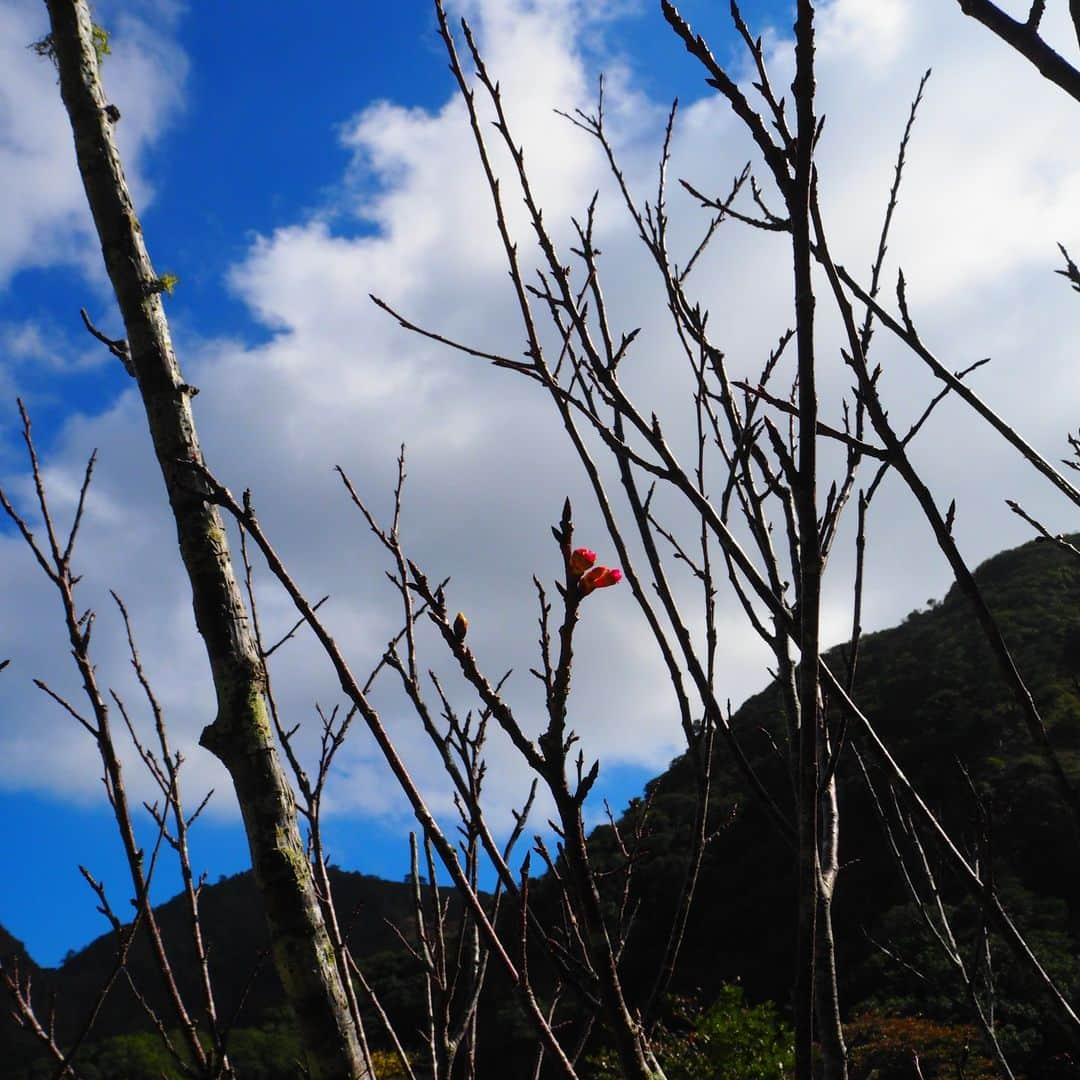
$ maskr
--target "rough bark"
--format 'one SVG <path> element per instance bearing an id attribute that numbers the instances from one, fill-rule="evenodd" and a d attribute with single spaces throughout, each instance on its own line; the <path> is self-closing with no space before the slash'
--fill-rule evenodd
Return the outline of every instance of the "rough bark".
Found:
<path id="1" fill-rule="evenodd" d="M 112 135 L 115 112 L 108 109 L 100 81 L 89 10 L 84 0 L 47 0 L 62 97 L 71 122 L 79 169 L 125 327 L 132 368 L 144 403 L 151 437 L 176 522 L 180 552 L 191 582 L 197 627 L 205 642 L 217 696 L 218 715 L 203 733 L 201 742 L 225 764 L 234 783 L 247 834 L 256 879 L 264 899 L 278 973 L 297 1016 L 309 1075 L 320 1078 L 371 1078 L 349 1012 L 298 829 L 295 804 L 274 743 L 264 697 L 265 676 L 233 570 L 227 537 L 218 511 L 201 496 L 199 480 L 183 462 L 202 460 L 190 403 L 191 391 L 177 365 L 161 300 L 162 283 L 152 268 Z"/>

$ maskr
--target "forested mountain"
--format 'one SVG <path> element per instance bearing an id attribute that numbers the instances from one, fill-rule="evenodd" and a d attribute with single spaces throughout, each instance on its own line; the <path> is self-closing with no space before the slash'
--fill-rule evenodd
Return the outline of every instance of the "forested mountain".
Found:
<path id="1" fill-rule="evenodd" d="M 251 1066 L 242 1075 L 263 1075 L 263 1066 L 276 1061 L 281 1069 L 272 1075 L 291 1076 L 297 1050 L 287 1017 L 283 1015 L 281 987 L 271 958 L 261 899 L 250 871 L 204 886 L 200 905 L 219 1017 L 236 1029 Z M 410 936 L 414 930 L 412 889 L 409 885 L 331 869 L 331 880 L 341 923 L 357 956 L 367 957 L 376 974 L 389 962 L 391 970 L 385 979 L 375 975 L 388 1006 L 405 1015 L 410 1007 L 421 1008 L 421 983 L 415 963 L 408 964 L 392 924 Z M 95 1042 L 111 1043 L 100 1070 L 87 1069 L 86 1076 L 158 1076 L 169 1058 L 156 1050 L 157 1035 L 149 1035 L 137 1046 L 112 1038 L 151 1030 L 146 1012 L 131 989 L 133 985 L 157 1015 L 167 1018 L 170 1013 L 146 935 L 138 935 L 127 961 L 133 979 L 117 981 L 94 1024 Z M 35 999 L 44 1003 L 55 993 L 61 1042 L 79 1028 L 115 964 L 115 937 L 105 934 L 80 951 L 69 955 L 59 969 L 33 968 Z M 179 896 L 155 909 L 181 991 L 187 1000 L 196 1000 L 198 975 L 190 942 L 189 919 L 184 898 Z M 7 1016 L 0 1025 L 0 1061 L 11 1062 L 37 1056 L 25 1053 L 27 1042 Z M 11 942 L 17 956 L 22 945 L 0 930 L 6 966 Z M 100 1048 L 91 1047 L 87 1057 L 93 1061 Z M 40 1076 L 52 1075 L 51 1069 L 41 1068 Z M 120 1061 L 128 1072 L 117 1073 Z"/>
<path id="2" fill-rule="evenodd" d="M 1068 813 L 1010 700 L 968 604 L 955 587 L 943 599 L 909 615 L 900 626 L 862 639 L 853 694 L 949 832 L 974 856 L 980 835 L 992 845 L 977 852 L 985 865 L 992 861 L 997 890 L 1070 1000 L 1080 999 L 1080 863 Z M 919 1049 L 924 1076 L 992 1076 L 964 991 L 912 905 L 855 756 L 860 751 L 884 805 L 891 805 L 885 782 L 859 731 L 852 727 L 840 765 L 842 869 L 835 909 L 842 1000 L 848 1016 L 854 1077 L 912 1076 L 909 1048 Z M 710 805 L 713 828 L 673 992 L 681 999 L 672 1027 L 741 986 L 749 1003 L 773 1002 L 783 1014 L 789 993 L 794 925 L 790 853 L 718 741 Z M 1030 543 L 986 561 L 976 575 L 1050 730 L 1051 740 L 1070 774 L 1080 775 L 1080 559 L 1050 543 Z M 263 957 L 267 944 L 258 895 L 248 874 L 205 887 L 202 907 L 221 1015 L 235 1020 L 240 1076 L 290 1076 L 295 1047 L 272 965 Z M 680 757 L 628 808 L 619 824 L 623 839 L 637 834 L 631 903 L 637 908 L 626 954 L 627 984 L 640 1003 L 647 997 L 688 861 L 688 834 L 695 808 L 693 769 Z M 340 871 L 333 877 L 341 922 L 407 1045 L 415 1045 L 424 1020 L 420 968 L 386 924 L 413 929 L 409 887 Z M 990 935 L 999 1036 L 1020 1076 L 1075 1077 L 1080 1070 L 1028 976 Z M 116 1039 L 148 1030 L 145 1014 L 121 980 L 98 1019 L 86 1076 L 157 1076 L 168 1059 L 150 1056 L 154 1035 Z M 750 760 L 782 808 L 792 801 L 778 691 L 774 686 L 744 703 L 733 724 Z M 493 964 L 480 1024 L 480 1047 L 491 1077 L 530 1075 L 531 1050 L 524 1021 Z M 114 961 L 113 941 L 104 936 L 53 971 L 34 971 L 38 993 L 56 992 L 62 1037 L 77 1028 Z M 929 837 L 925 847 L 966 962 L 977 966 L 981 940 L 977 909 L 937 860 Z M 0 1050 L 13 1076 L 50 1075 L 26 1064 L 25 1043 L 8 1021 Z M 132 979 L 153 1005 L 161 1002 L 144 940 L 131 956 Z M 617 871 L 624 861 L 610 825 L 592 834 L 593 857 Z M 160 909 L 165 938 L 182 950 L 184 911 L 178 899 Z M 846 673 L 849 659 L 841 646 L 827 656 L 834 671 Z M 180 951 L 177 974 L 187 986 L 197 977 Z M 22 948 L 9 935 L 0 934 L 4 955 Z M 384 1037 L 373 1016 L 367 1030 L 376 1046 Z M 604 1034 L 594 1035 L 598 1061 Z M 534 889 L 543 907 L 544 883 Z"/>
<path id="3" fill-rule="evenodd" d="M 862 638 L 853 694 L 925 800 L 972 858 L 981 827 L 990 837 L 997 888 L 1039 956 L 1073 1002 L 1080 994 L 1077 939 L 1080 928 L 1080 864 L 1070 816 L 1004 686 L 969 604 L 954 585 L 944 599 L 912 613 L 897 627 Z M 916 1016 L 943 1023 L 973 1022 L 963 989 L 924 927 L 910 900 L 852 750 L 860 750 L 883 801 L 890 802 L 883 778 L 857 729 L 840 764 L 841 874 L 835 907 L 842 998 L 849 1017 L 864 1013 Z M 720 742 L 711 799 L 715 838 L 708 847 L 676 986 L 710 1000 L 724 983 L 739 979 L 751 999 L 787 1000 L 794 933 L 792 859 Z M 1036 541 L 988 559 L 975 575 L 1050 730 L 1051 743 L 1074 779 L 1080 771 L 1080 559 L 1051 544 Z M 646 796 L 626 816 L 647 812 L 654 856 L 637 870 L 641 928 L 666 926 L 686 863 L 685 840 L 694 812 L 692 768 L 684 757 L 647 786 Z M 993 952 L 1001 1034 L 1029 1077 L 1080 1075 L 1028 977 L 1000 945 Z M 792 800 L 778 690 L 774 685 L 744 703 L 732 722 L 751 760 L 782 807 Z M 955 923 L 969 968 L 976 964 L 979 918 L 956 881 L 936 859 L 932 841 L 923 839 L 946 902 L 957 905 Z M 643 929 L 628 954 L 640 968 L 639 981 L 653 968 L 663 944 Z M 847 649 L 838 646 L 825 657 L 835 672 L 847 673 Z M 610 829 L 598 829 L 592 843 L 612 849 Z"/>

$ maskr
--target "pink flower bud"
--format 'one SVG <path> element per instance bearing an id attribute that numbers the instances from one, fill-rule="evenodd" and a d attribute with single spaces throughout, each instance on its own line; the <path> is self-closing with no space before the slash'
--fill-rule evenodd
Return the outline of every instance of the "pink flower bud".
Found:
<path id="1" fill-rule="evenodd" d="M 618 583 L 622 577 L 621 569 L 595 566 L 582 575 L 579 582 L 579 587 L 583 596 L 587 595 L 595 589 L 612 586 Z"/>
<path id="2" fill-rule="evenodd" d="M 586 548 L 582 547 L 573 551 L 570 557 L 570 570 L 573 575 L 579 577 L 587 571 L 595 563 L 596 557 L 596 553 Z"/>

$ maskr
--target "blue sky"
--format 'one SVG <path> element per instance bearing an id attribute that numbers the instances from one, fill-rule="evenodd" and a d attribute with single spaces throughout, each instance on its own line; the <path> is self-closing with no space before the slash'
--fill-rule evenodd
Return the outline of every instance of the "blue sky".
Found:
<path id="1" fill-rule="evenodd" d="M 381 6 L 375 23 L 367 5 L 314 5 L 299 19 L 292 4 L 261 4 L 256 20 L 247 4 L 226 5 L 209 20 L 185 8 L 155 9 L 149 5 L 100 5 L 103 21 L 116 11 L 166 25 L 172 45 L 183 55 L 180 99 L 145 146 L 139 165 L 154 194 L 141 216 L 159 266 L 182 279 L 168 312 L 176 327 L 200 336 L 235 335 L 250 343 L 266 340 L 267 331 L 225 286 L 230 267 L 243 259 L 256 233 L 266 235 L 332 205 L 350 157 L 337 136 L 343 124 L 372 100 L 388 99 L 407 108 L 435 109 L 447 100 L 453 88 L 432 10 L 423 4 Z M 8 891 L 0 905 L 0 923 L 25 942 L 39 963 L 52 963 L 106 929 L 77 868 L 80 862 L 125 897 L 125 868 L 110 811 L 102 799 L 73 805 L 52 792 L 0 790 L 0 817 L 5 823 L 6 844 L 24 871 L 25 888 Z M 91 298 L 108 314 L 102 326 L 117 325 L 99 280 L 91 291 L 83 268 L 55 264 L 19 271 L 0 296 L 0 321 L 44 326 L 60 347 L 85 352 L 77 308 Z M 112 363 L 65 374 L 61 385 L 52 371 L 22 371 L 21 393 L 32 396 L 36 438 L 47 451 L 72 412 L 96 413 L 126 388 L 126 377 Z M 663 93 L 697 94 L 701 81 L 673 38 L 660 37 L 664 62 L 655 66 L 656 17 L 642 6 L 629 5 L 593 48 L 611 44 L 619 60 L 639 64 Z M 398 822 L 388 827 L 330 820 L 327 829 L 336 861 L 347 867 L 397 877 L 407 869 L 408 857 Z M 247 867 L 247 849 L 242 831 L 231 814 L 227 820 L 207 818 L 196 834 L 196 852 L 211 878 Z M 630 767 L 611 786 L 616 804 L 636 791 L 652 770 Z M 155 891 L 164 899 L 179 886 L 166 864 Z M 343 234 L 371 230 L 371 224 L 345 219 L 335 222 Z M 8 399 L 5 448 L 13 445 L 14 402 Z M 122 32 L 113 30 L 117 50 L 123 47 Z"/>
<path id="2" fill-rule="evenodd" d="M 512 352 L 518 339 L 480 183 L 427 5 L 319 4 L 221 4 L 212 19 L 169 0 L 98 5 L 115 38 L 104 80 L 121 113 L 122 146 L 156 267 L 181 278 L 168 307 L 181 364 L 200 388 L 195 412 L 211 462 L 234 489 L 252 485 L 262 517 L 311 592 L 333 588 L 336 625 L 363 667 L 393 633 L 393 606 L 376 555 L 335 488 L 329 466 L 343 463 L 384 510 L 398 442 L 411 446 L 406 540 L 433 574 L 451 573 L 491 671 L 534 665 L 531 574 L 556 575 L 547 530 L 567 493 L 578 502 L 583 540 L 604 553 L 598 518 L 552 419 L 524 386 L 407 337 L 367 303 L 373 290 L 449 333 Z M 1080 173 L 1062 147 L 1075 143 L 1075 118 L 1037 78 L 948 6 L 919 0 L 836 0 L 822 5 L 821 94 L 830 118 L 822 151 L 823 187 L 839 250 L 856 267 L 868 264 L 896 142 L 921 70 L 935 66 L 894 242 L 926 329 L 953 368 L 991 352 L 1002 357 L 983 387 L 1050 456 L 1061 456 L 1080 395 L 1060 363 L 1065 343 L 1032 342 L 1032 326 L 1069 319 L 1071 297 L 1051 281 L 1057 239 L 1069 243 Z M 82 333 L 77 308 L 85 305 L 106 332 L 120 333 L 78 187 L 54 81 L 44 64 L 32 69 L 23 45 L 45 29 L 37 0 L 0 0 L 0 172 L 14 193 L 0 223 L 0 484 L 25 496 L 14 395 L 26 398 L 61 506 L 90 449 L 100 446 L 101 466 L 84 538 L 86 602 L 102 610 L 97 659 L 107 685 L 130 679 L 106 588 L 123 593 L 187 762 L 189 804 L 211 785 L 218 793 L 194 837 L 196 865 L 212 879 L 245 867 L 246 849 L 223 773 L 194 743 L 213 703 L 130 379 Z M 673 95 L 683 101 L 676 174 L 723 189 L 751 153 L 651 3 L 474 0 L 467 4 L 527 147 L 552 219 L 565 222 L 600 187 L 614 293 L 630 319 L 660 308 L 596 152 L 550 110 L 591 106 L 598 72 L 607 71 L 613 131 L 636 191 L 651 190 L 660 124 Z M 54 599 L 8 527 L 0 523 L 0 656 L 14 659 L 0 680 L 0 810 L 6 854 L 20 881 L 0 897 L 0 922 L 46 964 L 105 930 L 76 866 L 105 879 L 118 909 L 128 897 L 90 743 L 28 685 L 35 675 L 72 687 Z M 600 794 L 618 808 L 680 749 L 656 660 L 625 596 L 612 594 L 584 629 L 578 725 L 603 766 Z M 926 455 L 936 481 L 958 495 L 957 529 L 973 562 L 1027 537 L 1001 503 L 1018 493 L 1053 526 L 1075 524 L 976 428 L 963 429 Z M 362 738 L 344 759 L 325 826 L 335 862 L 396 878 L 406 869 L 408 816 Z M 727 324 L 730 353 L 751 372 L 786 323 L 787 271 L 782 249 L 734 233 L 701 280 Z M 949 584 L 901 493 L 886 493 L 880 512 L 885 544 L 867 593 L 868 626 L 889 625 Z M 315 699 L 333 705 L 335 688 L 311 646 L 300 641 L 274 674 L 291 715 L 309 719 Z M 765 683 L 763 656 L 731 608 L 721 674 L 735 703 Z M 745 75 L 720 4 L 681 5 L 721 58 Z M 790 17 L 785 4 L 746 3 L 743 14 L 768 38 L 783 82 Z M 497 819 L 519 800 L 524 776 L 505 747 L 492 747 L 491 803 Z M 428 791 L 438 792 L 438 774 L 389 689 L 380 701 Z M 898 411 L 917 408 L 928 385 L 898 353 L 888 376 Z M 843 635 L 850 560 L 839 555 L 825 625 L 833 638 Z M 674 409 L 658 338 L 639 390 Z M 265 618 L 287 627 L 289 606 L 266 584 Z M 697 228 L 693 202 L 671 198 L 688 223 L 678 237 Z M 172 895 L 176 878 L 162 874 L 156 895 Z M 825 378 L 825 390 L 843 390 L 843 371 Z M 536 708 L 522 679 L 521 708 Z"/>

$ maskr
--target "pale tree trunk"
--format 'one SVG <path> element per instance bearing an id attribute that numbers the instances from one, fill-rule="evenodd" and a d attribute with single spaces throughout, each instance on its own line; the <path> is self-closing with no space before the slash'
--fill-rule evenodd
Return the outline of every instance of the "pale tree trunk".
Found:
<path id="1" fill-rule="evenodd" d="M 819 895 L 815 1007 L 819 1041 L 824 1065 L 824 1080 L 848 1080 L 847 1053 L 840 1010 L 837 977 L 836 950 L 831 910 L 839 868 L 839 814 L 836 778 L 832 775 L 822 795 L 821 818 L 821 881 Z"/>
<path id="2" fill-rule="evenodd" d="M 371 1078 L 346 1001 L 297 824 L 295 804 L 274 743 L 264 697 L 265 674 L 235 577 L 226 534 L 218 511 L 200 495 L 201 482 L 183 462 L 202 462 L 190 401 L 191 390 L 185 383 L 174 355 L 160 296 L 163 287 L 152 268 L 112 135 L 116 112 L 108 109 L 100 82 L 90 13 L 84 0 L 46 0 L 51 23 L 52 51 L 59 71 L 61 92 L 73 131 L 78 165 L 125 326 L 130 359 L 146 411 L 149 429 L 177 526 L 180 551 L 191 582 L 197 627 L 206 644 L 217 697 L 218 715 L 204 731 L 201 742 L 222 761 L 231 774 L 245 824 L 256 879 L 264 900 L 277 970 L 298 1021 L 309 1076 L 320 1078 Z"/>

